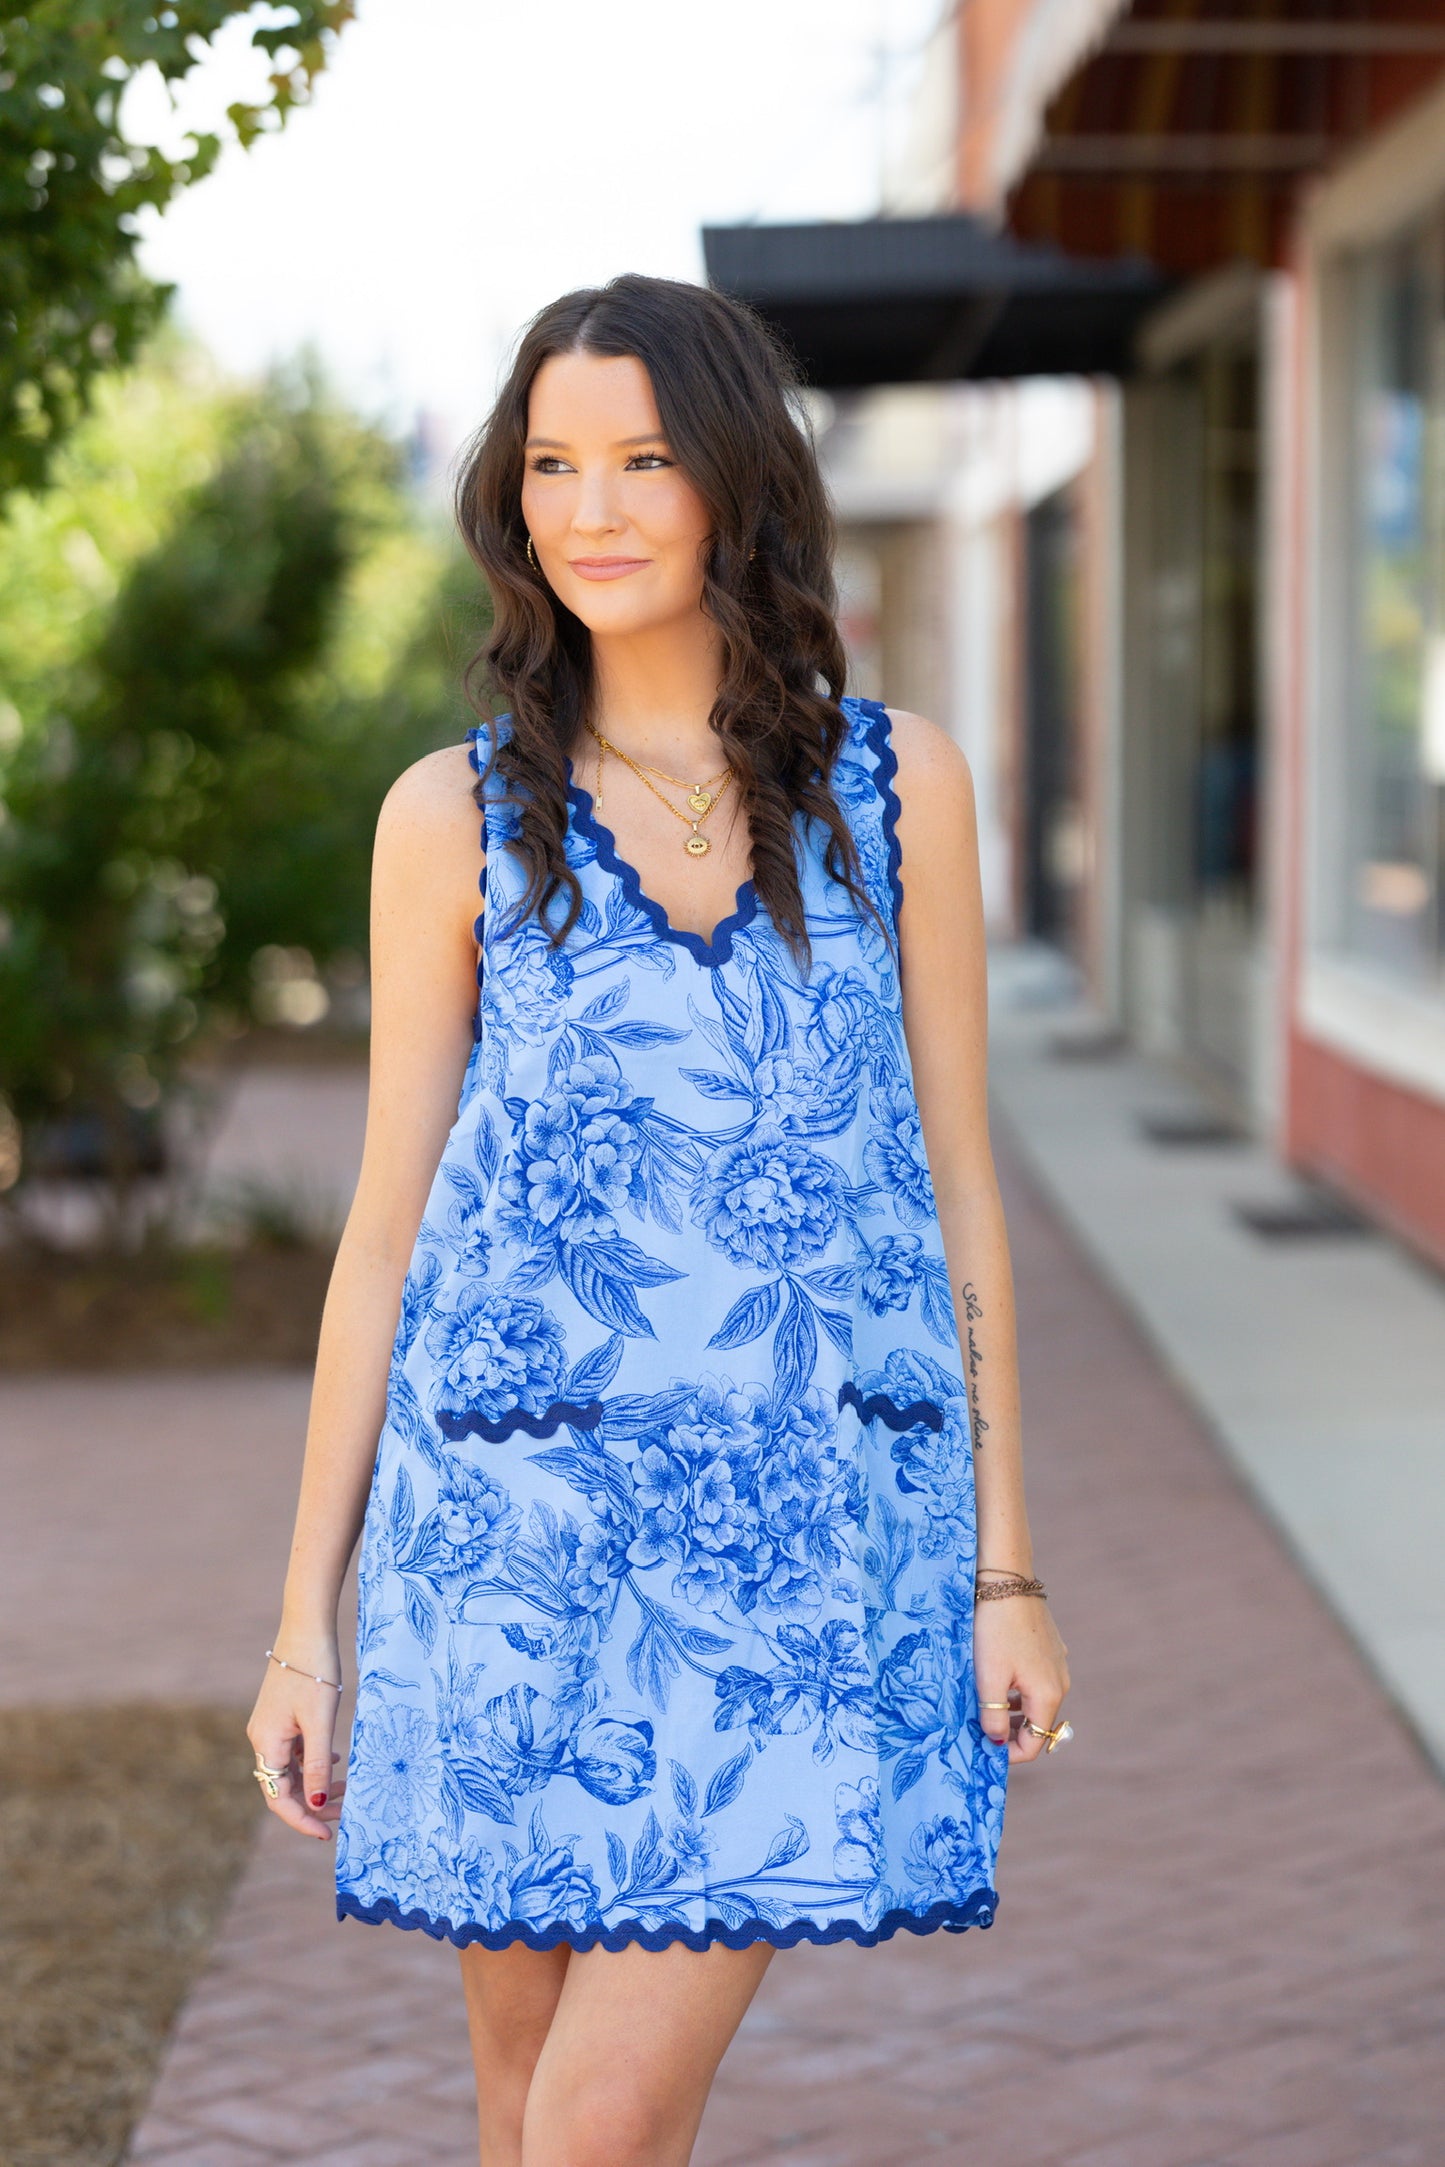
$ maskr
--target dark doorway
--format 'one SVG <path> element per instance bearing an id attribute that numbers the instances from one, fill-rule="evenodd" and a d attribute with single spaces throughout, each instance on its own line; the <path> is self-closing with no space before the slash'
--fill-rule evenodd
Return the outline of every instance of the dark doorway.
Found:
<path id="1" fill-rule="evenodd" d="M 1079 942 L 1079 907 L 1085 855 L 1079 744 L 1079 557 L 1077 512 L 1070 492 L 1062 489 L 1037 503 L 1026 515 L 1025 711 L 1026 715 L 1023 920 L 1028 934 L 1077 956 Z"/>

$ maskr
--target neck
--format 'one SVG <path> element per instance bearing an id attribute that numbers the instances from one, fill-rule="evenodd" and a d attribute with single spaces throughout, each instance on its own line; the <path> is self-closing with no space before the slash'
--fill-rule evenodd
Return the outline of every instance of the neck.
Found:
<path id="1" fill-rule="evenodd" d="M 596 728 L 634 758 L 689 770 L 717 760 L 718 742 L 709 722 L 721 672 L 717 630 L 704 619 L 682 624 L 653 628 L 646 633 L 611 639 L 592 639 L 593 684 L 592 721 Z"/>

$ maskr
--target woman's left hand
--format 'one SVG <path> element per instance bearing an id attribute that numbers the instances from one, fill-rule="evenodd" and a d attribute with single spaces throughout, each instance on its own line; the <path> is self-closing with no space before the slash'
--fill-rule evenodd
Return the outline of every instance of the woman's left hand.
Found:
<path id="1" fill-rule="evenodd" d="M 1070 1682 L 1066 1647 L 1055 1625 L 1046 1599 L 1020 1595 L 978 1604 L 974 1618 L 974 1654 L 981 1727 L 995 1743 L 1008 1743 L 1010 1763 L 1036 1760 L 1049 1743 L 1043 1734 L 1056 1727 Z M 1010 1704 L 991 1707 L 987 1703 Z"/>

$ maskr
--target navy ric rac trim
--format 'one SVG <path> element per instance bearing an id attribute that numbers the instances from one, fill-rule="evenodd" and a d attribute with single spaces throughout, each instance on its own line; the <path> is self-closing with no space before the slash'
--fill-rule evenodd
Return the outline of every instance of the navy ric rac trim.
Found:
<path id="1" fill-rule="evenodd" d="M 440 1431 L 450 1441 L 457 1441 L 474 1434 L 487 1442 L 500 1443 L 519 1431 L 538 1439 L 554 1436 L 563 1425 L 589 1431 L 596 1428 L 603 1415 L 603 1403 L 595 1398 L 585 1403 L 554 1402 L 540 1415 L 519 1408 L 496 1418 L 487 1418 L 474 1411 L 438 1412 L 436 1419 Z"/>
<path id="2" fill-rule="evenodd" d="M 865 1397 L 854 1381 L 848 1380 L 838 1389 L 838 1409 L 848 1404 L 855 1406 L 862 1422 L 880 1419 L 890 1428 L 901 1433 L 916 1426 L 922 1426 L 934 1432 L 941 1432 L 944 1426 L 944 1414 L 937 1404 L 922 1398 L 902 1407 L 883 1393 L 872 1393 Z"/>
<path id="3" fill-rule="evenodd" d="M 612 831 L 596 820 L 593 796 L 573 780 L 572 762 L 566 762 L 568 796 L 580 831 L 594 844 L 599 864 L 618 879 L 628 902 L 650 922 L 658 936 L 684 948 L 698 963 L 714 969 L 730 959 L 734 934 L 754 921 L 760 902 L 751 877 L 736 890 L 735 910 L 718 924 L 710 941 L 687 930 L 674 928 L 661 906 L 643 892 L 637 871 L 618 854 Z"/>
<path id="4" fill-rule="evenodd" d="M 479 808 L 481 819 L 479 839 L 483 856 L 478 879 L 479 892 L 483 906 L 474 921 L 473 934 L 478 947 L 478 957 L 475 976 L 480 993 L 484 976 L 484 931 L 487 866 L 486 854 L 488 840 L 485 808 Z M 468 756 L 472 769 L 479 779 L 482 771 L 478 756 L 478 741 L 481 734 L 481 725 L 474 725 L 467 732 Z M 479 1009 L 473 1016 L 473 1039 L 480 1039 L 482 1026 Z"/>
<path id="5" fill-rule="evenodd" d="M 898 765 L 891 737 L 891 721 L 886 707 L 878 702 L 858 698 L 853 703 L 860 713 L 871 719 L 864 741 L 875 756 L 875 781 L 883 803 L 883 824 L 887 847 L 887 875 L 892 902 L 895 933 L 898 927 L 903 900 L 901 877 L 901 845 L 898 833 L 901 804 L 894 787 Z"/>
<path id="6" fill-rule="evenodd" d="M 875 1946 L 903 1930 L 920 1935 L 941 1929 L 955 1932 L 992 1925 L 999 1899 L 992 1889 L 980 1889 L 960 1903 L 941 1899 L 922 1913 L 900 1908 L 888 1911 L 873 1929 L 843 1918 L 824 1925 L 803 1919 L 781 1927 L 757 1918 L 735 1928 L 713 1918 L 699 1931 L 677 1923 L 648 1928 L 639 1921 L 625 1921 L 612 1928 L 598 1923 L 573 1927 L 565 1922 L 541 1928 L 517 1920 L 495 1930 L 470 1922 L 438 1920 L 421 1911 L 404 1912 L 388 1898 L 367 1906 L 342 1891 L 336 1896 L 337 1919 L 351 1917 L 366 1923 L 389 1923 L 464 1947 L 474 1944 L 497 1951 L 520 1943 L 539 1952 L 565 1945 L 581 1951 L 601 1947 L 613 1952 L 631 1944 L 653 1951 L 678 1943 L 700 1952 L 717 1943 L 737 1950 L 760 1942 L 782 1949 L 804 1941 L 822 1946 L 847 1941 L 866 1947 Z"/>
<path id="7" fill-rule="evenodd" d="M 492 1419 L 468 1410 L 438 1411 L 436 1418 L 441 1434 L 454 1443 L 474 1434 L 489 1443 L 500 1443 L 520 1431 L 539 1439 L 553 1436 L 564 1426 L 590 1431 L 597 1427 L 605 1413 L 602 1401 L 595 1398 L 582 1404 L 559 1399 L 538 1413 L 516 1408 Z M 838 1388 L 837 1406 L 854 1405 L 862 1422 L 880 1420 L 899 1434 L 920 1425 L 936 1433 L 944 1429 L 944 1413 L 935 1402 L 920 1398 L 903 1406 L 884 1393 L 863 1394 L 856 1382 L 849 1378 Z"/>

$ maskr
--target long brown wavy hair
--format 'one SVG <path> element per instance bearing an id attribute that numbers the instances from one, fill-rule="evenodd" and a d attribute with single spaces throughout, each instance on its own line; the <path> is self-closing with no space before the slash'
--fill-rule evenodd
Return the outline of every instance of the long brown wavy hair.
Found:
<path id="1" fill-rule="evenodd" d="M 888 937 L 863 883 L 856 847 L 829 783 L 847 728 L 839 706 L 847 665 L 835 618 L 833 519 L 789 363 L 767 328 L 751 311 L 707 288 L 630 274 L 601 288 L 572 291 L 543 309 L 528 326 L 493 411 L 465 455 L 456 490 L 458 525 L 492 592 L 494 629 L 468 675 L 468 693 L 483 714 L 478 684 L 487 683 L 495 706 L 510 711 L 511 735 L 490 756 L 520 823 L 515 845 L 528 875 L 513 924 L 538 914 L 559 945 L 576 920 L 583 898 L 564 854 L 567 816 L 565 757 L 589 713 L 593 690 L 590 634 L 529 562 L 521 502 L 530 392 L 538 370 L 550 356 L 577 352 L 639 359 L 649 372 L 665 439 L 711 515 L 701 603 L 719 629 L 723 670 L 711 715 L 749 824 L 754 888 L 803 970 L 812 964 L 794 846 L 794 816 L 801 812 L 822 824 L 827 871 Z M 547 907 L 560 891 L 567 900 L 560 924 Z"/>

